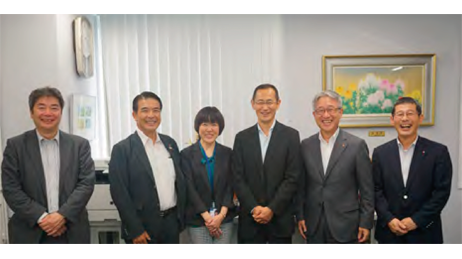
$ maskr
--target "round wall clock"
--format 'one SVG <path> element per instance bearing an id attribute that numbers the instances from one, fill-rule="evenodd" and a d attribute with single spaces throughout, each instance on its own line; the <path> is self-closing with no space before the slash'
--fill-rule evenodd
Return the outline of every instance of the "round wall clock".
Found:
<path id="1" fill-rule="evenodd" d="M 93 31 L 92 26 L 89 20 L 83 16 L 79 16 L 74 21 L 74 31 L 75 51 L 77 72 L 79 76 L 87 78 L 93 76 L 94 66 L 94 42 Z"/>

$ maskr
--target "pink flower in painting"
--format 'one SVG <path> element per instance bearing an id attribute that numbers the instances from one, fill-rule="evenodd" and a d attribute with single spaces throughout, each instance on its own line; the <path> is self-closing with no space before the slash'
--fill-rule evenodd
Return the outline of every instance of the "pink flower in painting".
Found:
<path id="1" fill-rule="evenodd" d="M 386 90 L 388 95 L 393 94 L 397 94 L 398 92 L 398 90 L 395 84 L 389 84 L 389 86 L 387 90 Z"/>
<path id="2" fill-rule="evenodd" d="M 383 103 L 381 109 L 382 107 L 382 111 L 383 110 L 389 107 L 392 107 L 393 105 L 390 99 L 385 99 Z"/>
<path id="3" fill-rule="evenodd" d="M 397 79 L 394 84 L 395 84 L 397 89 L 401 88 L 401 89 L 404 93 L 405 86 L 404 82 L 400 79 Z"/>
<path id="4" fill-rule="evenodd" d="M 382 90 L 386 91 L 389 87 L 390 84 L 388 80 L 387 79 L 383 79 L 380 84 L 380 87 L 378 87 Z"/>

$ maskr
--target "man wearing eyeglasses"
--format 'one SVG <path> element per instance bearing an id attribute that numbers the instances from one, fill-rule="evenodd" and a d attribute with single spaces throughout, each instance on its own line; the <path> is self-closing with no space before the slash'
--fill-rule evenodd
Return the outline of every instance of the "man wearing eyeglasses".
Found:
<path id="1" fill-rule="evenodd" d="M 339 123 L 343 113 L 341 97 L 335 92 L 329 90 L 317 94 L 313 100 L 313 116 L 321 131 L 302 141 L 300 150 L 302 158 L 303 168 L 299 187 L 298 198 L 299 209 L 297 215 L 299 232 L 306 242 L 311 244 L 334 243 L 361 243 L 367 241 L 373 224 L 374 200 L 372 169 L 367 146 L 364 140 L 350 134 L 339 128 Z"/>
<path id="2" fill-rule="evenodd" d="M 291 238 L 294 231 L 293 206 L 293 198 L 296 191 L 300 168 L 299 155 L 300 140 L 298 131 L 276 121 L 275 116 L 281 102 L 278 91 L 274 85 L 268 84 L 262 84 L 255 88 L 251 102 L 252 106 L 256 113 L 258 118 L 257 124 L 238 133 L 235 138 L 233 152 L 233 170 L 235 185 L 235 189 L 240 205 L 238 232 L 238 243 L 251 243 L 255 244 L 268 243 L 291 243 Z"/>
<path id="3" fill-rule="evenodd" d="M 376 148 L 373 153 L 373 169 L 375 188 L 376 211 L 378 217 L 375 238 L 381 243 L 405 244 L 410 243 L 443 243 L 441 213 L 449 198 L 451 190 L 452 165 L 447 146 L 432 141 L 418 135 L 418 128 L 424 117 L 421 107 L 415 100 L 409 97 L 404 97 L 395 102 L 390 121 L 398 133 L 398 137 Z"/>

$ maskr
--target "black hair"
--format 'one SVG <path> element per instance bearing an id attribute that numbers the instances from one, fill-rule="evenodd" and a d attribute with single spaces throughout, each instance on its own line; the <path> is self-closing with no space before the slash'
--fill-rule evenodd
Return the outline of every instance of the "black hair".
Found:
<path id="1" fill-rule="evenodd" d="M 220 136 L 225 126 L 225 123 L 224 118 L 222 114 L 216 107 L 208 106 L 203 108 L 197 113 L 197 114 L 194 121 L 194 128 L 197 133 L 199 133 L 199 128 L 202 123 L 210 122 L 211 123 L 217 123 L 219 126 L 219 134 Z"/>
<path id="2" fill-rule="evenodd" d="M 48 87 L 39 88 L 32 91 L 29 96 L 29 105 L 30 111 L 33 111 L 33 108 L 36 103 L 40 98 L 45 96 L 49 96 L 57 98 L 61 109 L 61 111 L 64 107 L 65 102 L 60 91 L 56 88 L 51 87 L 47 86 Z"/>
<path id="3" fill-rule="evenodd" d="M 279 94 L 277 89 L 274 85 L 270 84 L 261 84 L 255 88 L 253 93 L 252 100 L 255 100 L 255 97 L 258 90 L 262 90 L 271 88 L 272 89 L 275 91 L 276 99 L 276 101 L 279 101 Z"/>
<path id="4" fill-rule="evenodd" d="M 132 108 L 135 113 L 138 111 L 138 106 L 139 100 L 144 99 L 150 99 L 148 98 L 154 99 L 158 101 L 160 105 L 160 109 L 162 110 L 162 102 L 159 96 L 152 92 L 148 91 L 144 91 L 135 97 L 133 100 Z"/>
<path id="5" fill-rule="evenodd" d="M 420 104 L 414 99 L 410 97 L 400 97 L 395 103 L 392 110 L 392 116 L 394 116 L 395 112 L 395 108 L 397 105 L 406 104 L 414 104 L 416 105 L 416 109 L 419 116 L 422 114 L 422 109 Z"/>

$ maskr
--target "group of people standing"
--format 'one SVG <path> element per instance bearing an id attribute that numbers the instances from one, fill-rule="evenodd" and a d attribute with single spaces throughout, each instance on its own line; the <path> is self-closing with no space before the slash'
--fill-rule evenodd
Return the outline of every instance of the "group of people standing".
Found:
<path id="1" fill-rule="evenodd" d="M 418 128 L 424 117 L 420 106 L 413 98 L 402 97 L 394 105 L 390 119 L 398 137 L 374 149 L 371 162 L 366 141 L 338 128 L 343 113 L 341 96 L 331 90 L 320 92 L 313 99 L 313 115 L 320 131 L 301 142 L 298 131 L 277 121 L 275 117 L 281 103 L 277 88 L 269 83 L 255 87 L 251 102 L 258 119 L 257 123 L 237 134 L 232 149 L 215 141 L 225 128 L 225 119 L 217 107 L 204 107 L 197 113 L 193 126 L 199 137 L 198 141 L 180 152 L 175 140 L 156 131 L 161 122 L 162 100 L 153 92 L 142 92 L 133 99 L 132 115 L 137 125 L 137 131 L 113 146 L 109 166 L 110 193 L 122 221 L 121 233 L 126 243 L 179 243 L 180 232 L 186 229 L 192 243 L 232 243 L 234 220 L 238 215 L 237 242 L 247 244 L 269 243 L 289 244 L 296 229 L 307 243 L 362 243 L 371 239 L 370 230 L 375 226 L 378 243 L 443 243 L 441 213 L 451 192 L 452 166 L 447 147 L 418 135 Z M 58 130 L 64 102 L 58 89 L 46 87 L 34 90 L 29 97 L 30 115 L 37 128 L 7 140 L 2 167 L 2 184 L 6 201 L 14 213 L 9 222 L 10 243 L 89 243 L 89 221 L 85 207 L 93 191 L 95 179 L 93 162 L 88 141 Z M 374 225 L 374 210 L 378 219 Z"/>

